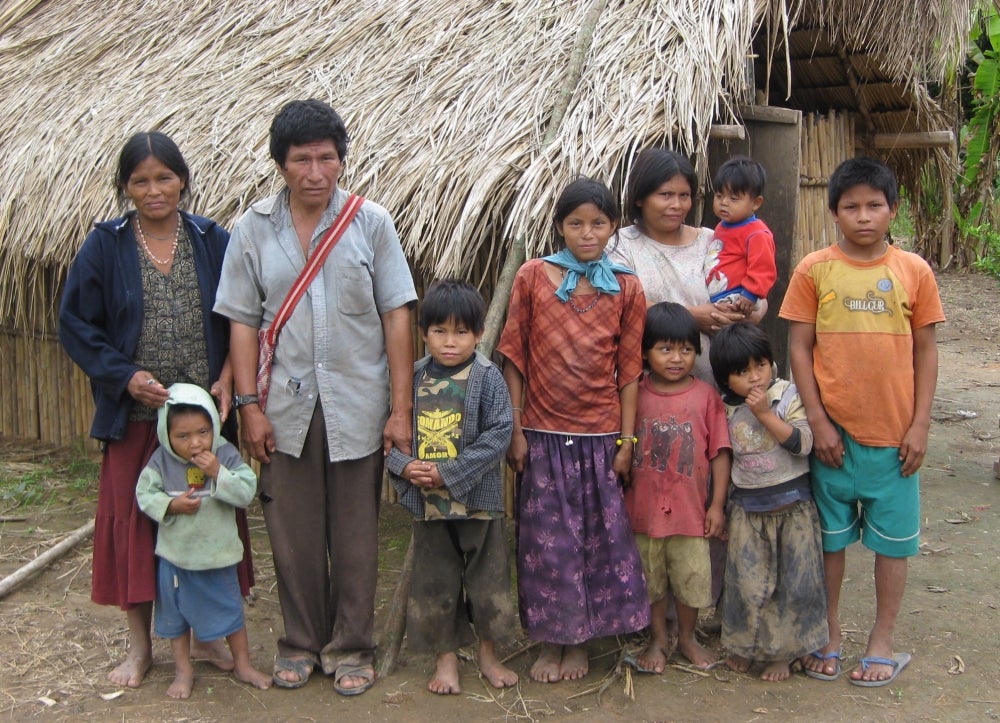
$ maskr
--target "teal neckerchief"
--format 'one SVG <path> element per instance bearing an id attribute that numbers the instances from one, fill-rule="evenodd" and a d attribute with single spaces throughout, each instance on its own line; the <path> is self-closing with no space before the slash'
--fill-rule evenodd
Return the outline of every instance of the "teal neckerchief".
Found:
<path id="1" fill-rule="evenodd" d="M 586 262 L 579 261 L 568 249 L 564 248 L 557 253 L 544 257 L 543 260 L 567 270 L 561 284 L 554 294 L 562 301 L 567 302 L 577 285 L 580 276 L 584 276 L 597 291 L 613 295 L 618 294 L 621 289 L 614 273 L 623 273 L 634 274 L 635 272 L 624 266 L 612 262 L 604 252 L 598 260 Z"/>

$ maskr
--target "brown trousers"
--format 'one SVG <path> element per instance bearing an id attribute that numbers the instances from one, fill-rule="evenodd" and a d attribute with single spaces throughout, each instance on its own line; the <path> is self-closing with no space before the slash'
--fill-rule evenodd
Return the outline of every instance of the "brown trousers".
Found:
<path id="1" fill-rule="evenodd" d="M 261 467 L 261 501 L 273 555 L 285 635 L 277 643 L 280 657 L 305 656 L 322 666 L 325 673 L 333 674 L 339 664 L 373 664 L 374 655 L 374 602 L 377 578 L 377 529 L 383 461 L 381 449 L 361 459 L 330 463 L 321 406 L 317 404 L 300 458 L 273 452 L 270 463 Z"/>
<path id="2" fill-rule="evenodd" d="M 506 643 L 512 638 L 516 627 L 510 580 L 510 573 L 503 519 L 466 519 L 445 521 L 414 521 L 413 528 L 414 563 L 406 624 L 408 647 L 411 652 L 436 654 L 454 651 L 475 641 L 472 625 L 481 640 Z"/>

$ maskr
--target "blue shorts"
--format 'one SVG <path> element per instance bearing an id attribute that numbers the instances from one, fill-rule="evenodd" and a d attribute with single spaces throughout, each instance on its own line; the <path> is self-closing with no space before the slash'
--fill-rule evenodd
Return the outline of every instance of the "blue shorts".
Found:
<path id="1" fill-rule="evenodd" d="M 245 623 L 244 613 L 237 574 L 237 566 L 206 570 L 188 570 L 180 568 L 158 556 L 154 631 L 158 637 L 173 639 L 186 635 L 192 629 L 199 640 L 207 642 L 226 637 L 242 629 Z"/>
<path id="2" fill-rule="evenodd" d="M 919 475 L 915 473 L 908 477 L 902 476 L 898 448 L 865 446 L 858 443 L 845 432 L 840 430 L 845 451 L 842 468 L 834 469 L 811 457 L 810 461 L 813 496 L 819 513 L 824 552 L 837 552 L 860 539 L 866 547 L 878 554 L 895 558 L 915 556 L 919 553 L 920 512 L 919 495 Z"/>

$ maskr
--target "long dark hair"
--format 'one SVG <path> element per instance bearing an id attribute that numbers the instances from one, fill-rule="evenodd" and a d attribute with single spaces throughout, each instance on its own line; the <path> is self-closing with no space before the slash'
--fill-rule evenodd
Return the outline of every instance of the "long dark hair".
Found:
<path id="1" fill-rule="evenodd" d="M 164 133 L 157 131 L 136 133 L 127 140 L 120 153 L 114 184 L 120 201 L 124 204 L 126 200 L 125 188 L 137 166 L 149 157 L 155 158 L 177 175 L 183 182 L 182 200 L 190 197 L 191 174 L 180 150 L 174 141 Z"/>

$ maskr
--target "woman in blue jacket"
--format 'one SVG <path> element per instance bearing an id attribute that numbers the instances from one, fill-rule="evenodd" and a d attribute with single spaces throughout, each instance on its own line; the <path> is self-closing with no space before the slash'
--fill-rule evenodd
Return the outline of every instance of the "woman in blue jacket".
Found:
<path id="1" fill-rule="evenodd" d="M 212 221 L 180 210 L 181 201 L 190 195 L 190 171 L 177 145 L 162 132 L 133 134 L 120 153 L 115 183 L 120 200 L 135 207 L 124 216 L 94 225 L 70 268 L 60 308 L 59 336 L 67 352 L 89 377 L 96 407 L 90 435 L 104 442 L 94 538 L 92 601 L 126 610 L 130 637 L 129 655 L 107 675 L 114 684 L 138 687 L 152 663 L 150 624 L 155 588 L 155 525 L 136 508 L 135 487 L 140 472 L 157 446 L 156 411 L 168 398 L 167 387 L 179 381 L 207 388 L 221 401 L 221 418 L 228 417 L 232 388 L 228 359 L 228 320 L 211 314 L 229 233 Z M 245 595 L 253 583 L 245 514 L 240 519 L 246 552 L 239 579 Z M 223 668 L 233 666 L 225 653 L 211 648 L 206 652 Z M 226 436 L 235 440 L 235 419 L 230 419 Z"/>

